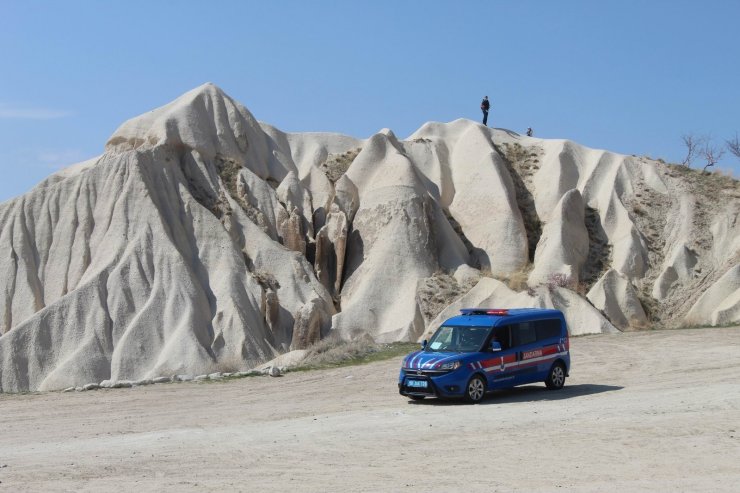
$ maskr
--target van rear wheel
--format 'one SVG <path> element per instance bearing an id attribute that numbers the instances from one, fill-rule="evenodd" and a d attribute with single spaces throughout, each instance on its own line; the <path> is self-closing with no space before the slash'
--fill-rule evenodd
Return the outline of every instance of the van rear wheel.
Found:
<path id="1" fill-rule="evenodd" d="M 479 375 L 474 375 L 470 380 L 467 385 L 465 395 L 465 400 L 470 403 L 478 403 L 482 401 L 485 394 L 486 388 L 486 384 L 483 378 Z"/>
<path id="2" fill-rule="evenodd" d="M 556 362 L 551 368 L 548 377 L 545 381 L 547 388 L 551 390 L 558 390 L 563 388 L 565 381 L 565 366 L 560 362 Z"/>

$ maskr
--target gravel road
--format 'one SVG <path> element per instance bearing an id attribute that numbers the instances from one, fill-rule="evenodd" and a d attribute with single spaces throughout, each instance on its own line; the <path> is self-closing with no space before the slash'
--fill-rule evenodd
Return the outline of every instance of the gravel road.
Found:
<path id="1" fill-rule="evenodd" d="M 740 480 L 740 327 L 631 333 L 574 338 L 571 342 L 573 367 L 563 391 L 546 391 L 544 385 L 532 385 L 491 394 L 482 405 L 469 405 L 431 400 L 411 402 L 397 394 L 396 382 L 399 360 L 328 370 L 291 373 L 279 378 L 255 377 L 226 382 L 165 384 L 143 387 L 74 393 L 0 394 L 0 491 L 243 491 L 247 492 L 402 491 L 737 491 Z"/>

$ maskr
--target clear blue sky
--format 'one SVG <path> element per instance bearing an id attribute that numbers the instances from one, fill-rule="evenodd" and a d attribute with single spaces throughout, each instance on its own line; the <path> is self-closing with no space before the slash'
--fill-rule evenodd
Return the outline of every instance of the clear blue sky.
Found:
<path id="1" fill-rule="evenodd" d="M 532 125 L 536 136 L 571 139 L 588 146 L 679 161 L 684 157 L 680 137 L 687 132 L 711 135 L 718 144 L 740 132 L 740 2 L 667 0 L 553 1 L 305 1 L 66 1 L 0 0 L 0 201 L 19 195 L 59 168 L 100 154 L 109 135 L 125 120 L 166 103 L 201 83 L 212 81 L 251 110 L 255 117 L 286 131 L 333 131 L 366 138 L 386 126 L 404 138 L 427 121 L 450 121 L 460 117 L 480 119 L 479 100 L 487 93 L 493 102 L 489 125 L 521 131 Z M 726 154 L 721 166 L 740 177 L 740 161 Z"/>

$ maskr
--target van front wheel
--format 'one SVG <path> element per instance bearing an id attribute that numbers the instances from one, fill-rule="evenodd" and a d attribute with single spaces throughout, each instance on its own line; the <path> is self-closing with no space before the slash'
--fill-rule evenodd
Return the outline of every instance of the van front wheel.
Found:
<path id="1" fill-rule="evenodd" d="M 465 396 L 466 401 L 470 403 L 478 403 L 482 401 L 485 394 L 486 389 L 486 385 L 484 379 L 479 375 L 474 375 L 470 380 L 467 385 Z"/>
<path id="2" fill-rule="evenodd" d="M 545 379 L 545 383 L 548 389 L 553 390 L 558 390 L 564 387 L 565 379 L 565 366 L 560 362 L 556 362 L 551 368 L 546 381 Z"/>

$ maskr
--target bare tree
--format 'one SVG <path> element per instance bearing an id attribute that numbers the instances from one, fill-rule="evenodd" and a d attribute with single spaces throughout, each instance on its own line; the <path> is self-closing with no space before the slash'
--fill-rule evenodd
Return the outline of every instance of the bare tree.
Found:
<path id="1" fill-rule="evenodd" d="M 706 137 L 698 137 L 693 134 L 683 134 L 682 139 L 684 145 L 687 149 L 687 154 L 685 158 L 682 163 L 685 166 L 690 167 L 692 162 L 696 156 L 700 154 L 702 145 L 706 143 L 707 139 Z"/>
<path id="2" fill-rule="evenodd" d="M 734 155 L 740 159 L 740 142 L 738 138 L 738 134 L 736 132 L 734 139 L 726 140 L 727 149 Z"/>
<path id="3" fill-rule="evenodd" d="M 707 142 L 702 149 L 701 153 L 706 162 L 706 164 L 703 169 L 703 172 L 706 172 L 706 169 L 715 165 L 721 158 L 724 154 L 725 150 L 717 147 Z"/>

